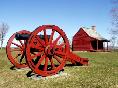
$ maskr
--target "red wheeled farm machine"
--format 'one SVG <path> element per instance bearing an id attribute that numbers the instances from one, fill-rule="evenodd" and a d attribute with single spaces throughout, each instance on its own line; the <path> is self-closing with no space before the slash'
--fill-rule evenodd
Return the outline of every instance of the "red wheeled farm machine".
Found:
<path id="1" fill-rule="evenodd" d="M 24 30 L 14 33 L 9 39 L 7 44 L 6 49 L 7 56 L 11 63 L 17 68 L 23 68 L 27 67 L 31 68 L 32 71 L 37 74 L 42 76 L 46 76 L 53 75 L 57 73 L 62 70 L 66 63 L 66 61 L 70 61 L 72 64 L 79 65 L 88 65 L 88 59 L 86 58 L 82 58 L 74 54 L 70 51 L 70 47 L 68 39 L 66 35 L 63 31 L 63 30 L 58 27 L 59 26 L 51 25 L 42 25 L 37 28 L 32 32 L 31 32 Z"/>

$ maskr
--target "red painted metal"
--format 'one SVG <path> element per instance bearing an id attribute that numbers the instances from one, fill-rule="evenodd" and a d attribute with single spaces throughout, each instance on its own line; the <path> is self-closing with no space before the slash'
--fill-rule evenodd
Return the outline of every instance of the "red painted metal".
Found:
<path id="1" fill-rule="evenodd" d="M 86 58 L 82 58 L 71 52 L 69 48 L 69 42 L 67 37 L 64 31 L 57 26 L 53 25 L 42 25 L 37 28 L 31 33 L 28 31 L 24 31 L 16 32 L 22 34 L 27 33 L 25 34 L 30 34 L 30 37 L 29 35 L 28 40 L 22 40 L 25 42 L 23 42 L 20 40 L 17 41 L 20 43 L 17 43 L 13 42 L 13 41 L 15 37 L 16 33 L 15 33 L 11 36 L 9 40 L 6 48 L 7 54 L 8 57 L 12 64 L 18 68 L 24 67 L 28 66 L 26 64 L 31 68 L 33 72 L 37 74 L 42 76 L 46 76 L 53 75 L 57 73 L 61 70 L 62 70 L 66 63 L 66 61 L 70 61 L 72 64 L 79 65 L 88 65 L 88 59 Z M 25 53 L 27 58 L 25 58 L 26 62 L 27 63 L 22 63 L 18 62 L 19 59 L 17 57 L 21 56 L 20 59 L 23 57 L 25 57 Z M 17 54 L 15 55 L 11 54 L 12 52 L 13 51 Z M 17 46 L 14 48 L 11 46 L 13 45 Z M 15 52 L 20 51 L 17 53 Z"/>
<path id="2" fill-rule="evenodd" d="M 25 41 L 26 40 L 16 40 L 15 37 L 16 33 L 25 34 L 30 34 L 30 32 L 25 30 L 24 30 L 17 32 L 12 35 L 9 39 L 7 43 L 6 50 L 7 56 L 11 63 L 17 68 L 22 68 L 27 67 L 25 60 L 23 60 L 25 57 L 24 53 L 25 54 L 24 52 L 26 51 L 24 51 L 25 49 L 25 43 L 24 45 Z M 20 61 L 21 59 L 22 57 L 22 61 Z"/>
<path id="3" fill-rule="evenodd" d="M 62 70 L 64 66 L 66 61 L 66 57 L 69 51 L 69 43 L 66 35 L 58 26 L 52 25 L 44 25 L 37 28 L 37 29 L 33 31 L 28 41 L 27 46 L 26 52 L 27 58 L 28 59 L 26 59 L 29 66 L 34 72 L 40 75 L 45 76 L 53 75 L 57 73 L 61 70 Z M 41 52 L 40 49 L 36 52 L 34 51 L 30 51 L 32 50 L 32 45 L 33 46 L 35 45 L 35 47 L 33 47 L 33 48 L 37 49 L 37 45 L 38 47 L 39 45 L 42 50 Z M 43 40 L 39 37 L 37 36 L 41 34 L 42 32 L 44 36 L 44 40 Z M 34 44 L 35 39 L 37 40 L 38 44 L 36 45 Z M 50 37 L 48 40 L 47 35 L 50 35 Z M 32 54 L 32 53 L 36 53 L 37 54 Z M 53 37 L 58 36 L 55 38 Z M 36 63 L 37 58 L 38 60 Z M 61 40 L 61 44 L 60 42 Z"/>
<path id="4" fill-rule="evenodd" d="M 84 65 L 88 65 L 88 58 L 82 58 L 75 54 L 71 52 L 70 51 L 67 57 L 68 61 L 69 61 L 73 64 L 76 65 L 81 65 L 79 66 Z"/>

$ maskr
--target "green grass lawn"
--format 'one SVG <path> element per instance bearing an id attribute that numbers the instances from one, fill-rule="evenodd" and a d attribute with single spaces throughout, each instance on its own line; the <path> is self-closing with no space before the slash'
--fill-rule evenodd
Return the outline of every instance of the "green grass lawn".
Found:
<path id="1" fill-rule="evenodd" d="M 118 52 L 74 52 L 77 54 L 82 57 L 86 57 L 89 58 L 89 65 L 87 66 L 68 66 L 64 67 L 64 73 L 70 74 L 68 75 L 70 76 L 63 76 L 55 78 L 44 79 L 36 80 L 28 78 L 27 79 L 26 73 L 29 71 L 27 70 L 18 71 L 14 70 L 10 70 L 11 64 L 7 58 L 5 51 L 6 50 L 0 50 L 0 88 L 118 88 Z"/>

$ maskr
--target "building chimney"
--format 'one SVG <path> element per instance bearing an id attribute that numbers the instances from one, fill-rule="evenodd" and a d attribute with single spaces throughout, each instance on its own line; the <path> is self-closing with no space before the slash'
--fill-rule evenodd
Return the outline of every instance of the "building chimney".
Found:
<path id="1" fill-rule="evenodd" d="M 96 31 L 96 26 L 92 26 L 92 30 Z"/>

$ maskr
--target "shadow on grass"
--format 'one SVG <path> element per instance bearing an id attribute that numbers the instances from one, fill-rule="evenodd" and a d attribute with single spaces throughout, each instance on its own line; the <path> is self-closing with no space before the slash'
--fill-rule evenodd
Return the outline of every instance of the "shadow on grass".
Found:
<path id="1" fill-rule="evenodd" d="M 25 75 L 29 78 L 35 75 L 37 77 L 42 75 L 35 74 L 31 69 L 30 71 L 27 71 L 29 72 Z M 66 64 L 65 66 L 69 67 L 78 66 L 82 66 L 82 64 L 78 63 L 76 64 Z M 21 68 L 16 68 L 15 66 L 11 66 L 10 69 L 12 70 L 16 70 Z M 40 65 L 39 69 L 42 70 L 43 70 L 44 66 L 45 65 Z M 48 71 L 49 71 L 53 68 L 49 68 L 52 66 L 51 65 L 48 65 L 48 69 L 49 67 Z M 61 72 L 64 72 L 64 69 L 61 69 L 57 74 Z M 55 67 L 58 67 L 60 65 L 55 65 Z"/>

